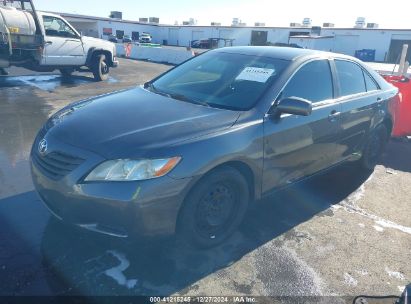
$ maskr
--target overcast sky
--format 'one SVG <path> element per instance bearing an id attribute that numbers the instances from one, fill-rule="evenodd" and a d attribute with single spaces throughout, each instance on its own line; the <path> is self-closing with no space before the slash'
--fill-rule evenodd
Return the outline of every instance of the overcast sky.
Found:
<path id="1" fill-rule="evenodd" d="M 209 25 L 211 21 L 220 22 L 224 25 L 231 25 L 232 18 L 236 17 L 250 25 L 254 25 L 254 22 L 265 22 L 267 26 L 288 26 L 290 22 L 302 22 L 303 17 L 310 17 L 313 21 L 313 25 L 320 25 L 324 22 L 332 22 L 338 27 L 352 27 L 357 17 L 365 17 L 367 22 L 379 23 L 380 28 L 402 28 L 411 29 L 411 0 L 386 1 L 368 0 L 346 0 L 342 1 L 330 0 L 287 0 L 207 0 L 203 1 L 193 0 L 156 0 L 146 1 L 124 0 L 117 1 L 79 0 L 34 0 L 37 9 L 44 10 L 107 17 L 112 10 L 122 11 L 124 19 L 136 20 L 140 17 L 160 17 L 160 23 L 172 24 L 176 21 L 181 22 L 190 18 L 198 20 L 198 25 Z"/>

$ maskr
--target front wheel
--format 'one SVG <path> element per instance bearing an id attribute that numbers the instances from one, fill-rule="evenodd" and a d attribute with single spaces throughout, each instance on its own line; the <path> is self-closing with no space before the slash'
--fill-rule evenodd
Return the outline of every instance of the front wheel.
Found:
<path id="1" fill-rule="evenodd" d="M 378 163 L 385 149 L 388 139 L 388 133 L 387 128 L 383 125 L 379 125 L 370 133 L 363 151 L 363 154 L 360 163 L 363 168 L 369 170 L 373 170 Z"/>
<path id="2" fill-rule="evenodd" d="M 108 79 L 109 73 L 109 67 L 106 61 L 106 56 L 102 54 L 101 54 L 94 57 L 91 68 L 92 72 L 93 72 L 94 78 L 97 81 L 104 81 Z"/>
<path id="3" fill-rule="evenodd" d="M 187 197 L 179 216 L 178 225 L 178 235 L 187 243 L 196 247 L 204 248 L 208 248 L 216 246 L 220 244 L 235 232 L 245 215 L 250 197 L 248 183 L 241 173 L 235 169 L 230 167 L 222 167 L 212 172 L 202 179 L 194 188 Z"/>

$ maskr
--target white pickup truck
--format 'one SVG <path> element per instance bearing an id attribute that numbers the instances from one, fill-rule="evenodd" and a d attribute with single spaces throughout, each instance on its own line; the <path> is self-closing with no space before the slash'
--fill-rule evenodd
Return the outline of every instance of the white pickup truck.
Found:
<path id="1" fill-rule="evenodd" d="M 70 76 L 74 71 L 92 72 L 97 81 L 107 80 L 109 73 L 110 67 L 118 67 L 118 62 L 116 58 L 116 48 L 113 43 L 100 39 L 83 36 L 61 16 L 49 13 L 36 11 L 31 0 L 1 0 L 0 5 L 0 74 L 6 74 L 5 69 L 11 66 L 20 66 L 34 71 L 47 72 L 58 70 L 66 77 Z"/>

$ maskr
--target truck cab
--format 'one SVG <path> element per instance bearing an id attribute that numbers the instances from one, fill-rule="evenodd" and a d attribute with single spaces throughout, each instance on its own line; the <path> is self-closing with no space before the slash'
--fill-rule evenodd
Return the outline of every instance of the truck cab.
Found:
<path id="1" fill-rule="evenodd" d="M 83 36 L 62 17 L 54 14 L 42 12 L 38 12 L 39 20 L 44 38 L 44 49 L 41 57 L 40 66 L 60 69 L 63 75 L 67 76 L 73 71 L 83 67 L 88 67 L 93 73 L 97 80 L 104 80 L 108 74 L 110 67 L 117 67 L 118 63 L 116 59 L 116 48 L 114 44 L 108 41 L 91 37 Z"/>
<path id="2" fill-rule="evenodd" d="M 69 76 L 75 71 L 92 72 L 96 81 L 107 80 L 110 68 L 119 66 L 116 57 L 116 46 L 111 42 L 81 35 L 72 25 L 61 16 L 51 13 L 36 11 L 31 0 L 11 1 L 1 1 L 0 8 L 0 70 L 13 66 L 20 66 L 31 70 L 48 72 L 59 70 L 65 77 Z"/>

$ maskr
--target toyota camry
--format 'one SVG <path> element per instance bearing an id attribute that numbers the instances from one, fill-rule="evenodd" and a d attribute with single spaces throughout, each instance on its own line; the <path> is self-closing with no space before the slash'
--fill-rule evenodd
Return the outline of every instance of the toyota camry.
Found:
<path id="1" fill-rule="evenodd" d="M 41 198 L 54 216 L 68 223 L 90 230 L 119 237 L 138 235 L 150 236 L 176 233 L 182 239 L 195 246 L 208 247 L 220 244 L 238 228 L 245 216 L 248 205 L 253 204 L 281 187 L 294 183 L 347 161 L 352 161 L 371 171 L 377 163 L 391 132 L 393 121 L 389 109 L 390 103 L 398 97 L 398 91 L 359 60 L 348 56 L 303 49 L 268 47 L 233 47 L 209 51 L 178 66 L 141 86 L 78 102 L 68 106 L 53 115 L 39 132 L 31 152 L 31 167 L 34 184 Z"/>

